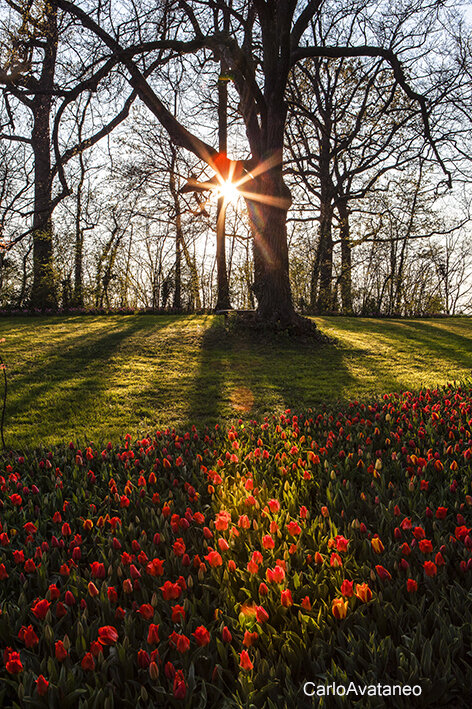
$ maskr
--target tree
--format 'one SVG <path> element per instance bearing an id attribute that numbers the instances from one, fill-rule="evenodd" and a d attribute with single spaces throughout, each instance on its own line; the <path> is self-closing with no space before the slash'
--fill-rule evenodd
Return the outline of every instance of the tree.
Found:
<path id="1" fill-rule="evenodd" d="M 67 0 L 57 0 L 58 7 L 75 18 L 98 38 L 107 52 L 127 70 L 128 80 L 141 99 L 168 132 L 172 140 L 215 168 L 218 150 L 184 126 L 165 105 L 159 88 L 149 79 L 153 53 L 158 54 L 160 64 L 187 55 L 199 56 L 204 61 L 209 61 L 209 52 L 217 65 L 223 60 L 231 73 L 234 87 L 239 97 L 239 110 L 245 127 L 250 157 L 237 165 L 245 174 L 244 192 L 254 239 L 254 292 L 258 302 L 258 314 L 262 321 L 303 328 L 304 324 L 294 310 L 290 288 L 286 220 L 292 197 L 283 177 L 283 150 L 287 112 L 286 93 L 289 73 L 297 63 L 309 57 L 351 57 L 368 56 L 381 58 L 390 66 L 396 81 L 411 100 L 417 101 L 420 107 L 426 136 L 441 164 L 431 133 L 427 101 L 412 88 L 403 70 L 399 55 L 399 37 L 406 22 L 402 19 L 390 29 L 381 16 L 373 32 L 368 29 L 376 24 L 373 17 L 367 19 L 368 3 L 354 3 L 343 9 L 346 15 L 352 14 L 358 18 L 357 31 L 343 38 L 343 45 L 320 44 L 311 30 L 316 24 L 330 19 L 331 4 L 316 0 L 298 3 L 294 0 L 215 1 L 214 6 L 228 13 L 231 22 L 226 32 L 212 30 L 212 8 L 197 2 L 170 0 L 163 5 L 165 21 L 158 25 L 158 39 L 152 11 L 143 4 L 133 3 L 132 16 L 127 17 L 123 6 L 106 5 L 82 7 Z M 436 16 L 443 3 L 419 2 L 409 17 L 418 22 Z M 403 48 L 415 51 L 416 36 L 413 46 Z"/>
<path id="2" fill-rule="evenodd" d="M 78 49 L 78 36 L 70 37 L 70 28 L 65 27 L 59 16 L 57 4 L 54 0 L 19 1 L 3 0 L 12 11 L 18 25 L 13 20 L 5 29 L 9 36 L 7 55 L 0 70 L 0 84 L 4 85 L 3 98 L 9 121 L 2 133 L 2 138 L 14 142 L 18 141 L 30 146 L 33 155 L 34 173 L 34 190 L 31 228 L 16 236 L 15 243 L 31 234 L 33 241 L 33 280 L 30 298 L 32 306 L 42 309 L 55 307 L 58 301 L 57 282 L 53 250 L 53 213 L 58 204 L 71 193 L 64 170 L 67 163 L 110 133 L 127 115 L 137 93 L 133 92 L 125 99 L 122 110 L 116 110 L 111 120 L 106 121 L 96 130 L 83 137 L 84 122 L 94 125 L 91 116 L 87 115 L 92 103 L 90 99 L 116 61 L 110 59 L 97 69 L 93 56 L 85 50 L 90 65 L 84 70 L 83 64 L 78 65 L 71 59 L 71 43 L 77 43 L 74 49 Z M 77 103 L 85 95 L 86 99 L 81 113 L 75 117 L 77 141 L 62 145 L 60 130 L 71 106 Z M 11 103 L 12 99 L 31 114 L 31 130 L 29 136 L 17 134 Z M 76 75 L 69 76 L 70 66 L 75 69 Z M 59 189 L 54 192 L 54 181 L 59 181 Z"/>
<path id="3" fill-rule="evenodd" d="M 378 61 L 316 59 L 302 63 L 295 69 L 290 81 L 290 120 L 287 133 L 287 151 L 291 157 L 286 169 L 308 194 L 315 196 L 319 211 L 319 240 L 313 267 L 310 303 L 312 311 L 320 312 L 335 309 L 337 304 L 337 288 L 333 286 L 334 219 L 337 215 L 341 256 L 341 266 L 339 280 L 343 312 L 352 311 L 351 275 L 352 265 L 350 230 L 350 205 L 363 199 L 384 174 L 411 162 L 425 147 L 416 103 L 404 97 L 389 71 Z"/>

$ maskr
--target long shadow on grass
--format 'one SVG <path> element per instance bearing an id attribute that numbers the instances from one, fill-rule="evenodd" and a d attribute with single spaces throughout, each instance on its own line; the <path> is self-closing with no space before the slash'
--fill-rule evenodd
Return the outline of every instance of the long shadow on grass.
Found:
<path id="1" fill-rule="evenodd" d="M 188 424 L 204 422 L 212 424 L 223 418 L 249 418 L 288 408 L 298 411 L 306 410 L 313 405 L 342 398 L 344 390 L 352 384 L 353 379 L 345 364 L 342 350 L 334 345 L 323 345 L 309 340 L 293 339 L 283 336 L 267 336 L 250 332 L 235 332 L 224 327 L 222 318 L 215 318 L 202 339 L 199 361 L 189 395 L 187 420 Z"/>
<path id="2" fill-rule="evenodd" d="M 113 367 L 113 357 L 127 340 L 145 330 L 150 331 L 150 325 L 146 317 L 135 317 L 117 322 L 109 322 L 109 327 L 91 333 L 85 329 L 65 338 L 65 347 L 58 347 L 54 354 L 47 348 L 45 354 L 37 363 L 31 363 L 27 371 L 17 373 L 13 380 L 12 395 L 9 400 L 8 418 L 27 419 L 31 416 L 31 402 L 34 401 L 48 421 L 48 429 L 77 428 L 84 429 L 84 420 L 92 429 L 96 418 L 103 419 L 103 408 L 110 383 L 123 375 L 119 369 Z M 168 320 L 164 318 L 153 322 L 151 334 L 170 325 Z M 34 421 L 30 422 L 34 429 Z M 81 321 L 85 325 L 88 321 Z"/>
<path id="3" fill-rule="evenodd" d="M 447 319 L 438 321 L 402 320 L 353 319 L 337 318 L 329 321 L 338 330 L 343 331 L 347 334 L 354 333 L 361 335 L 367 340 L 370 334 L 378 336 L 382 342 L 393 346 L 396 350 L 406 352 L 421 363 L 425 354 L 434 361 L 443 362 L 445 367 L 453 365 L 467 369 L 472 367 L 472 324 L 470 320 L 463 318 L 453 320 Z"/>

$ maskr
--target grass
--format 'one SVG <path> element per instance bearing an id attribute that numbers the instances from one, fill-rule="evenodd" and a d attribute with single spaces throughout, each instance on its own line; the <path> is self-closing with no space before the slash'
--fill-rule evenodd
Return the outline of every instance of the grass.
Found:
<path id="1" fill-rule="evenodd" d="M 420 320 L 384 320 L 345 318 L 317 318 L 320 329 L 338 340 L 334 346 L 289 341 L 283 337 L 262 341 L 225 330 L 219 316 L 140 316 L 4 318 L 0 322 L 0 338 L 6 337 L 1 350 L 8 368 L 9 390 L 5 432 L 7 445 L 16 448 L 71 440 L 116 441 L 127 432 L 136 434 L 151 427 L 185 427 L 261 415 L 290 408 L 302 410 L 324 402 L 358 398 L 374 393 L 429 387 L 469 377 L 472 364 L 472 321 L 466 318 Z"/>

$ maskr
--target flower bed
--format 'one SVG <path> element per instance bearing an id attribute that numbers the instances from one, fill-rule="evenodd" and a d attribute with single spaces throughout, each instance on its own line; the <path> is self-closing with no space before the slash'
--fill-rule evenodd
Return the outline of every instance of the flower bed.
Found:
<path id="1" fill-rule="evenodd" d="M 393 683 L 421 686 L 423 704 L 466 706 L 472 682 L 471 527 L 472 389 L 451 388 L 389 395 L 369 403 L 352 402 L 339 411 L 326 409 L 295 417 L 291 412 L 256 423 L 198 433 L 195 429 L 182 436 L 168 430 L 132 443 L 129 434 L 120 448 L 90 446 L 79 451 L 74 445 L 6 457 L 0 473 L 0 647 L 4 660 L 1 671 L 0 705 L 58 705 L 62 707 L 211 706 L 312 706 L 303 693 L 304 682 L 372 685 Z"/>

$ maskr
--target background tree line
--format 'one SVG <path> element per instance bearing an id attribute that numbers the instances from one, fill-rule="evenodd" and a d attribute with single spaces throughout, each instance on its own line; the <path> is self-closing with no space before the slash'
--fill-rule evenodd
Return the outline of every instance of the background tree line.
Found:
<path id="1" fill-rule="evenodd" d="M 146 308 L 190 311 L 225 306 L 263 309 L 266 316 L 288 316 L 292 301 L 300 313 L 342 312 L 369 315 L 417 315 L 466 312 L 471 301 L 472 251 L 470 236 L 470 28 L 460 7 L 446 2 L 420 2 L 409 8 L 402 3 L 275 2 L 226 0 L 203 4 L 170 0 L 152 6 L 145 3 L 80 3 L 1 0 L 0 109 L 0 308 Z M 227 152 L 246 181 L 241 199 L 225 208 L 211 191 L 185 190 L 188 179 L 205 184 L 218 170 L 217 156 Z"/>

